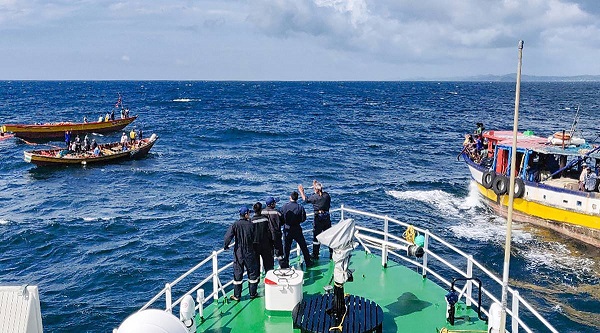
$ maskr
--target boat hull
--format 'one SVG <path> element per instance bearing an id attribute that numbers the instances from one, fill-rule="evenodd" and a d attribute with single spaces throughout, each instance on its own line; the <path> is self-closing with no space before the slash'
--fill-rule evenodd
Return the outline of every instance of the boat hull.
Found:
<path id="1" fill-rule="evenodd" d="M 563 189 L 558 189 L 536 183 L 526 181 L 524 194 L 522 198 L 514 198 L 513 207 L 513 220 L 528 223 L 550 229 L 570 237 L 600 248 L 600 194 L 573 190 L 567 188 Z M 499 215 L 506 217 L 508 212 L 508 193 L 503 195 L 497 195 L 494 191 L 483 186 L 482 181 L 483 174 L 486 170 L 469 160 L 467 156 L 463 156 L 470 170 L 472 179 L 477 185 L 478 192 L 485 198 L 485 202 Z"/>
<path id="2" fill-rule="evenodd" d="M 102 149 L 105 153 L 101 156 L 75 156 L 59 157 L 55 155 L 61 151 L 61 149 L 55 149 L 44 151 L 30 151 L 24 152 L 24 161 L 40 166 L 56 166 L 79 165 L 102 164 L 116 162 L 122 160 L 137 159 L 145 157 L 153 146 L 158 138 L 158 136 L 154 135 L 151 138 L 142 140 L 142 144 L 137 147 L 129 149 L 125 151 L 114 151 L 119 147 L 119 143 L 115 143 L 106 145 L 101 145 Z"/>
<path id="3" fill-rule="evenodd" d="M 64 138 L 66 131 L 71 131 L 73 136 L 80 134 L 93 133 L 106 133 L 118 131 L 122 129 L 134 121 L 138 116 L 134 116 L 129 118 L 117 119 L 106 122 L 69 123 L 44 124 L 40 125 L 10 124 L 3 125 L 5 132 L 11 132 L 16 136 L 23 139 L 37 140 L 58 139 Z"/>

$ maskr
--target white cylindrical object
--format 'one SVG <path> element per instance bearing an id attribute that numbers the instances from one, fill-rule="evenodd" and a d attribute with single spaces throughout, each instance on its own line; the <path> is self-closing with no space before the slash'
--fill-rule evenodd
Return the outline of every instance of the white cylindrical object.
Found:
<path id="1" fill-rule="evenodd" d="M 502 307 L 500 303 L 494 302 L 490 307 L 489 311 L 488 328 L 488 332 L 491 333 L 499 333 L 500 329 Z"/>

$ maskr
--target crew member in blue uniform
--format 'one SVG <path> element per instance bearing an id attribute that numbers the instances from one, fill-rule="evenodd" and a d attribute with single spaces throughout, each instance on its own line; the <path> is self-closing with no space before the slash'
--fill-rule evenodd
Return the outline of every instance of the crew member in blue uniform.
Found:
<path id="1" fill-rule="evenodd" d="M 307 198 L 301 183 L 298 187 L 299 191 L 304 201 L 313 205 L 314 212 L 313 233 L 313 248 L 312 259 L 319 259 L 320 243 L 317 238 L 318 235 L 331 227 L 331 223 L 329 209 L 330 211 L 331 198 L 329 194 L 322 189 L 322 184 L 313 179 L 313 184 L 314 194 Z M 329 257 L 331 260 L 333 251 L 330 247 L 329 250 Z"/>
<path id="2" fill-rule="evenodd" d="M 230 226 L 224 238 L 224 249 L 227 250 L 233 238 L 235 237 L 233 271 L 234 269 L 234 292 L 230 298 L 235 301 L 239 301 L 241 297 L 244 267 L 246 269 L 248 277 L 250 299 L 258 297 L 257 290 L 259 279 L 259 265 L 254 246 L 255 235 L 254 234 L 254 226 L 250 219 L 250 210 L 245 206 L 239 209 L 240 219 Z"/>
<path id="3" fill-rule="evenodd" d="M 303 254 L 304 260 L 307 266 L 311 266 L 312 264 L 309 251 L 304 237 L 302 231 L 301 223 L 306 220 L 306 213 L 303 207 L 297 203 L 298 193 L 295 191 L 290 194 L 290 201 L 283 205 L 281 212 L 283 216 L 284 226 L 283 225 L 284 245 L 284 258 L 281 264 L 281 268 L 288 268 L 292 241 L 295 240 L 300 247 Z"/>
<path id="4" fill-rule="evenodd" d="M 266 200 L 266 208 L 262 210 L 262 215 L 266 216 L 269 220 L 269 227 L 271 232 L 274 254 L 279 261 L 280 266 L 282 265 L 284 252 L 283 249 L 282 238 L 282 234 L 281 229 L 284 224 L 283 217 L 282 213 L 276 209 L 276 203 L 280 200 L 269 196 Z"/>
<path id="5" fill-rule="evenodd" d="M 263 266 L 266 272 L 274 268 L 273 247 L 273 237 L 271 233 L 268 216 L 262 215 L 262 205 L 260 202 L 256 202 L 253 206 L 254 214 L 250 221 L 253 223 L 255 232 L 254 237 L 254 242 L 257 255 L 257 259 L 262 257 Z"/>

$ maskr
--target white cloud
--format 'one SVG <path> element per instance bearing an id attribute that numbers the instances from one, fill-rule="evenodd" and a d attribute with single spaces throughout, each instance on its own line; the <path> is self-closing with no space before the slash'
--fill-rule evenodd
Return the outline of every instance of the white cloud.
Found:
<path id="1" fill-rule="evenodd" d="M 128 62 L 130 61 L 130 57 L 127 55 L 123 55 L 121 58 L 122 61 Z"/>
<path id="2" fill-rule="evenodd" d="M 599 62 L 587 60 L 600 57 L 600 8 L 595 0 L 434 0 L 428 1 L 400 0 L 177 0 L 135 1 L 85 0 L 76 2 L 65 0 L 0 0 L 0 61 L 8 68 L 28 68 L 20 54 L 29 53 L 43 63 L 44 55 L 63 52 L 85 55 L 89 58 L 127 60 L 122 55 L 124 46 L 128 47 L 126 56 L 134 58 L 139 67 L 150 66 L 151 70 L 140 71 L 145 74 L 163 71 L 162 78 L 187 64 L 190 73 L 210 73 L 217 80 L 219 71 L 240 66 L 240 61 L 253 66 L 242 66 L 235 71 L 245 78 L 260 72 L 261 78 L 294 79 L 294 70 L 301 68 L 303 78 L 312 75 L 348 78 L 348 74 L 360 79 L 367 75 L 372 80 L 382 73 L 395 77 L 434 76 L 442 77 L 492 73 L 503 74 L 514 71 L 514 50 L 519 39 L 524 39 L 527 54 L 541 59 L 529 59 L 538 75 L 554 75 L 559 62 L 569 72 L 580 71 L 572 74 L 600 74 Z M 69 50 L 54 50 L 64 46 L 68 41 Z M 106 75 L 100 62 L 97 70 Z M 585 64 L 591 73 L 582 73 Z M 206 59 L 214 59 L 209 68 Z"/>

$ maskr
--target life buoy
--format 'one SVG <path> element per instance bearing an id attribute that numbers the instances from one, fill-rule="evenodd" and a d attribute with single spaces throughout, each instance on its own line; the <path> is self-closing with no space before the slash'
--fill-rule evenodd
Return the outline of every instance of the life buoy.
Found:
<path id="1" fill-rule="evenodd" d="M 524 195 L 525 189 L 524 181 L 520 178 L 516 178 L 515 180 L 514 195 L 515 198 L 520 198 Z"/>
<path id="2" fill-rule="evenodd" d="M 563 132 L 558 132 L 554 133 L 553 137 L 558 139 L 561 140 L 569 140 L 571 139 L 571 135 L 568 133 L 564 133 L 563 135 Z"/>
<path id="3" fill-rule="evenodd" d="M 489 171 L 484 172 L 482 176 L 482 184 L 484 188 L 489 189 L 493 186 L 494 181 L 496 177 L 496 175 L 494 171 L 489 170 Z"/>
<path id="4" fill-rule="evenodd" d="M 506 193 L 508 189 L 508 181 L 506 177 L 502 175 L 497 175 L 493 183 L 493 188 L 494 192 L 498 195 L 502 195 Z"/>

